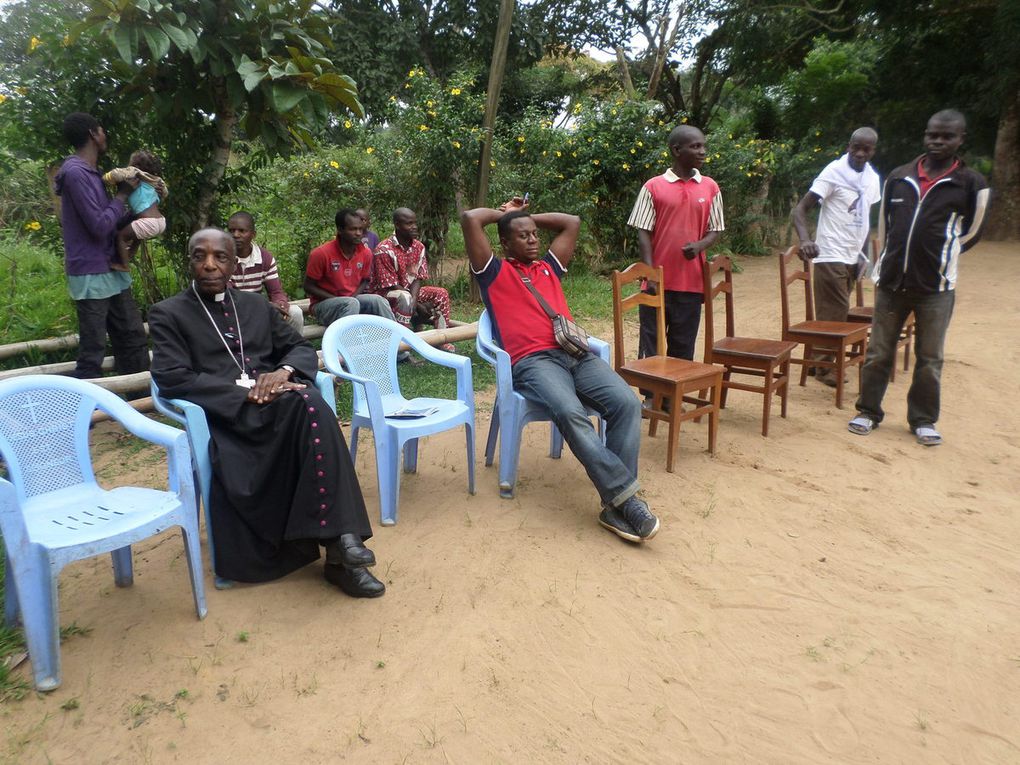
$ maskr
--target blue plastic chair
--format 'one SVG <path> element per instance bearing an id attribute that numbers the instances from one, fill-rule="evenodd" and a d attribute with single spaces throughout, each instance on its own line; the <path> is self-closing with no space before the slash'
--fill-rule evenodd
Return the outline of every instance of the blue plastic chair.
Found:
<path id="1" fill-rule="evenodd" d="M 116 586 L 125 587 L 134 583 L 130 545 L 175 526 L 181 526 L 196 610 L 199 620 L 207 616 L 190 452 L 186 436 L 176 429 L 147 419 L 114 394 L 86 381 L 50 375 L 29 375 L 0 382 L 0 451 L 7 466 L 9 480 L 0 479 L 0 526 L 6 551 L 6 623 L 13 626 L 21 612 L 36 688 L 44 692 L 59 687 L 61 679 L 57 577 L 67 563 L 111 552 Z M 97 486 L 87 443 L 91 417 L 96 408 L 106 413 L 136 436 L 167 448 L 169 492 L 128 486 L 105 490 Z"/>
<path id="2" fill-rule="evenodd" d="M 150 386 L 154 407 L 162 414 L 184 426 L 190 444 L 197 495 L 206 514 L 206 530 L 209 549 L 209 555 L 214 574 L 214 584 L 217 589 L 228 589 L 233 586 L 233 581 L 215 575 L 215 557 L 210 509 L 210 493 L 212 470 L 209 449 L 210 434 L 204 410 L 199 406 L 184 399 L 167 399 L 161 396 L 156 381 L 150 380 Z M 335 394 L 332 375 L 318 371 L 316 378 L 315 385 L 336 417 Z"/>
<path id="3" fill-rule="evenodd" d="M 479 317 L 476 339 L 476 349 L 479 355 L 496 368 L 497 392 L 487 438 L 485 454 L 485 464 L 487 468 L 493 463 L 497 438 L 499 438 L 499 488 L 501 497 L 507 499 L 514 498 L 519 465 L 519 456 L 522 429 L 530 422 L 551 420 L 550 414 L 544 406 L 526 399 L 513 389 L 510 355 L 499 346 L 493 335 L 491 320 L 486 309 Z M 563 437 L 555 425 L 551 424 L 549 457 L 559 459 L 562 453 Z M 608 344 L 594 337 L 589 337 L 589 348 L 609 364 L 610 348 Z M 598 418 L 598 431 L 605 440 L 605 422 L 596 410 L 588 408 L 587 413 Z"/>
<path id="4" fill-rule="evenodd" d="M 397 521 L 401 451 L 403 455 L 404 473 L 417 472 L 418 438 L 464 425 L 466 434 L 469 494 L 474 494 L 474 403 L 471 364 L 468 358 L 434 348 L 408 329 L 389 319 L 368 315 L 355 315 L 341 318 L 328 327 L 322 341 L 323 363 L 330 372 L 353 383 L 353 407 L 350 446 L 352 458 L 356 456 L 359 429 L 370 428 L 374 434 L 380 501 L 380 515 L 382 525 L 394 525 Z M 398 350 L 402 342 L 429 362 L 455 370 L 457 398 L 453 400 L 423 397 L 408 400 L 401 395 L 396 367 Z M 435 408 L 435 414 L 408 419 L 397 419 L 389 416 L 402 409 L 418 409 Z"/>

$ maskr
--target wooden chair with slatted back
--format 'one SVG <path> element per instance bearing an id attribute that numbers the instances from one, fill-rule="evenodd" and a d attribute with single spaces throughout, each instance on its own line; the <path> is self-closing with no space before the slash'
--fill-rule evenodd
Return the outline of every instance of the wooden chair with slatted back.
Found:
<path id="1" fill-rule="evenodd" d="M 666 472 L 672 472 L 681 422 L 708 416 L 708 448 L 710 453 L 715 454 L 719 414 L 721 404 L 723 367 L 666 356 L 665 307 L 662 289 L 663 279 L 662 268 L 636 263 L 621 271 L 614 271 L 612 276 L 614 324 L 614 368 L 628 384 L 649 391 L 652 396 L 652 405 L 642 409 L 642 416 L 650 420 L 649 435 L 655 437 L 658 421 L 665 421 L 669 424 Z M 656 355 L 629 361 L 625 359 L 623 316 L 626 311 L 634 309 L 642 304 L 656 308 L 657 328 L 657 342 Z M 650 278 L 660 286 L 654 296 L 640 290 L 624 298 L 624 286 Z M 709 391 L 709 398 L 693 394 L 698 391 Z"/>
<path id="2" fill-rule="evenodd" d="M 781 401 L 781 417 L 786 418 L 791 358 L 797 344 L 791 341 L 735 336 L 735 319 L 732 262 L 728 256 L 718 256 L 706 263 L 703 272 L 704 296 L 704 363 L 724 366 L 721 408 L 725 408 L 728 391 L 732 389 L 763 394 L 762 435 L 767 437 L 773 396 L 778 395 Z M 714 304 L 719 295 L 724 295 L 725 307 L 725 334 L 716 340 L 714 316 Z M 762 383 L 756 384 L 732 379 L 733 374 L 760 378 Z M 716 274 L 722 274 L 717 281 Z"/>
<path id="3" fill-rule="evenodd" d="M 860 371 L 865 357 L 870 326 L 859 322 L 835 322 L 814 320 L 814 314 L 810 264 L 799 270 L 791 270 L 791 263 L 801 264 L 799 249 L 795 244 L 779 256 L 782 326 L 782 339 L 804 345 L 804 355 L 800 358 L 792 358 L 792 363 L 801 365 L 800 385 L 805 386 L 808 367 L 834 370 L 836 381 L 835 397 L 837 408 L 843 408 L 844 377 L 848 367 L 857 366 L 860 386 Z M 804 286 L 804 321 L 792 323 L 789 293 L 789 285 L 799 280 Z M 834 354 L 834 360 L 812 358 L 815 351 L 825 351 Z"/>
<path id="4" fill-rule="evenodd" d="M 858 279 L 856 283 L 856 305 L 850 307 L 848 313 L 848 320 L 856 322 L 871 324 L 874 316 L 874 306 L 865 305 L 863 286 L 863 279 Z M 914 335 L 915 319 L 914 314 L 910 313 L 905 322 L 899 339 L 897 343 L 897 349 L 904 349 L 903 365 L 904 372 L 909 371 L 911 348 Z M 872 264 L 876 263 L 879 253 L 879 245 L 877 239 L 872 239 L 872 246 L 873 255 Z M 890 380 L 894 382 L 896 373 L 895 363 L 890 370 Z"/>

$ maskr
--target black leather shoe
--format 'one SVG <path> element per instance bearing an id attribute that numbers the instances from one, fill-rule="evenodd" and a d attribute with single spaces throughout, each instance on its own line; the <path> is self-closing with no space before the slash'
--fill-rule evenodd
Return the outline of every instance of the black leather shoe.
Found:
<path id="1" fill-rule="evenodd" d="M 341 565 L 327 564 L 324 568 L 325 579 L 330 583 L 338 587 L 349 596 L 359 598 L 373 598 L 382 596 L 385 591 L 385 585 L 375 577 L 364 567 L 355 567 L 351 568 Z"/>
<path id="2" fill-rule="evenodd" d="M 326 560 L 328 564 L 345 566 L 349 568 L 368 567 L 375 565 L 376 559 L 373 552 L 364 546 L 360 536 L 353 534 L 343 534 L 326 547 Z"/>

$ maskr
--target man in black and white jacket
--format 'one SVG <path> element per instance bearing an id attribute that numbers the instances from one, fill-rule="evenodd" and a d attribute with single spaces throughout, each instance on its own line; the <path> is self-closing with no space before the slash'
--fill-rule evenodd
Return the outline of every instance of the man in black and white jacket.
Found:
<path id="1" fill-rule="evenodd" d="M 892 172 L 885 183 L 879 225 L 884 247 L 875 270 L 875 309 L 870 341 L 863 369 L 860 395 L 856 403 L 858 414 L 848 425 L 850 432 L 865 436 L 880 424 L 884 415 L 881 405 L 889 380 L 900 332 L 911 311 L 915 317 L 915 346 L 916 362 L 908 398 L 907 419 L 911 430 L 921 445 L 932 446 L 942 443 L 942 437 L 935 428 L 940 410 L 940 383 L 945 335 L 953 312 L 959 255 L 977 243 L 991 193 L 983 176 L 967 167 L 957 155 L 966 135 L 966 120 L 960 112 L 946 109 L 931 116 L 924 135 L 925 154 Z"/>

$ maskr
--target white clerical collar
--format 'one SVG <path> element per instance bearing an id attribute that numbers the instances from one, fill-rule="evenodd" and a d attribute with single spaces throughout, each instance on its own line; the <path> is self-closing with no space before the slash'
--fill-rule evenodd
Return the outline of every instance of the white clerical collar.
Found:
<path id="1" fill-rule="evenodd" d="M 238 258 L 238 263 L 242 265 L 243 267 L 248 268 L 254 265 L 262 263 L 262 253 L 260 248 L 254 241 L 252 244 L 252 249 L 250 255 L 246 258 Z"/>
<path id="2" fill-rule="evenodd" d="M 215 302 L 223 302 L 226 296 L 226 291 L 214 294 L 211 299 Z M 191 284 L 191 288 L 194 293 L 196 297 L 200 297 L 195 281 L 193 280 Z"/>
<path id="3" fill-rule="evenodd" d="M 680 178 L 671 168 L 666 170 L 663 176 L 668 182 L 673 183 L 684 179 Z M 697 168 L 693 168 L 693 172 L 690 180 L 700 184 L 702 180 L 702 176 Z"/>

